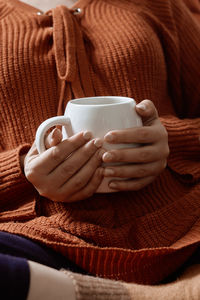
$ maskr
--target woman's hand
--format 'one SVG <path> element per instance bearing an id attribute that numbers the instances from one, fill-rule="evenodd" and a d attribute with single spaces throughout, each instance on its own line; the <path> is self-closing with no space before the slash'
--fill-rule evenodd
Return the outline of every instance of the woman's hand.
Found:
<path id="1" fill-rule="evenodd" d="M 114 163 L 119 162 L 123 164 L 112 166 L 107 166 L 104 170 L 104 176 L 109 177 L 120 177 L 120 180 L 112 180 L 109 185 L 111 189 L 122 191 L 134 190 L 135 191 L 144 187 L 153 181 L 165 168 L 167 163 L 167 158 L 169 154 L 168 139 L 167 131 L 166 130 L 159 120 L 157 111 L 153 103 L 149 100 L 144 100 L 135 107 L 137 112 L 142 118 L 144 127 L 136 127 L 131 129 L 111 131 L 104 137 L 106 142 L 111 143 L 138 143 L 142 146 L 135 148 L 131 148 L 115 150 L 111 150 L 103 154 L 103 161 L 106 163 Z"/>
<path id="2" fill-rule="evenodd" d="M 100 167 L 102 163 L 102 156 L 105 151 L 101 148 L 102 144 L 102 141 L 98 139 L 91 139 L 91 134 L 88 132 L 84 133 L 80 133 L 71 137 L 66 140 L 62 141 L 62 135 L 57 128 L 48 137 L 46 141 L 47 150 L 39 155 L 36 148 L 35 143 L 34 144 L 24 159 L 24 173 L 27 178 L 33 185 L 39 193 L 40 195 L 48 198 L 54 201 L 61 202 L 72 202 L 81 200 L 90 197 L 96 190 L 102 181 L 103 175 L 103 169 Z"/>

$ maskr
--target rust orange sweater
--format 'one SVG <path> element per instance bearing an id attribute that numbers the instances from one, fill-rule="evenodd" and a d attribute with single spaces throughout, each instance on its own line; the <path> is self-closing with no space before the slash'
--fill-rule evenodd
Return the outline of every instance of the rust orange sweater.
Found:
<path id="1" fill-rule="evenodd" d="M 198 18 L 194 17 L 182 0 L 80 0 L 77 4 L 82 10 L 77 14 L 63 6 L 58 7 L 44 14 L 38 14 L 36 9 L 15 0 L 0 0 L 0 135 L 0 230 L 22 235 L 44 244 L 63 254 L 92 274 L 108 278 L 143 283 L 154 283 L 158 282 L 173 272 L 190 257 L 200 243 L 200 86 L 200 70 L 199 66 L 200 54 L 200 29 Z M 140 191 L 109 194 L 97 194 L 82 202 L 70 204 L 56 203 L 44 198 L 40 197 L 24 176 L 19 164 L 19 155 L 27 152 L 34 139 L 36 129 L 42 121 L 57 114 L 61 114 L 68 100 L 72 98 L 93 95 L 119 95 L 132 97 L 139 101 L 146 98 L 151 99 L 158 109 L 161 120 L 168 130 L 169 135 L 170 155 L 167 168 L 153 183 Z"/>

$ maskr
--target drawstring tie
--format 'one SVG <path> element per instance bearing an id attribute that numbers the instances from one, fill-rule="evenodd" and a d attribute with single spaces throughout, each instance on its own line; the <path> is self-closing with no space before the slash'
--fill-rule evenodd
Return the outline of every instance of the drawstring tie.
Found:
<path id="1" fill-rule="evenodd" d="M 63 6 L 59 6 L 52 10 L 53 24 L 53 38 L 54 44 L 57 73 L 60 81 L 60 94 L 58 108 L 58 115 L 62 115 L 64 109 L 63 104 L 73 98 L 78 98 L 95 95 L 93 86 L 90 77 L 88 60 L 86 54 L 82 33 L 76 18 L 70 11 L 67 7 Z"/>

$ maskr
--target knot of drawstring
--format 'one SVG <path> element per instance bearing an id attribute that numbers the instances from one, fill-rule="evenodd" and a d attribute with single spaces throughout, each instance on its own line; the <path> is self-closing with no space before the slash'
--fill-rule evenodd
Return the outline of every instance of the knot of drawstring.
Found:
<path id="1" fill-rule="evenodd" d="M 63 6 L 59 6 L 52 10 L 53 24 L 53 37 L 55 56 L 56 65 L 58 77 L 61 82 L 60 97 L 59 101 L 58 114 L 63 114 L 63 102 L 69 100 L 73 97 L 78 98 L 89 96 L 94 96 L 94 91 L 93 86 L 90 77 L 89 66 L 86 54 L 84 42 L 82 34 L 80 27 L 76 18 L 67 7 Z M 68 99 L 64 99 L 65 96 Z"/>

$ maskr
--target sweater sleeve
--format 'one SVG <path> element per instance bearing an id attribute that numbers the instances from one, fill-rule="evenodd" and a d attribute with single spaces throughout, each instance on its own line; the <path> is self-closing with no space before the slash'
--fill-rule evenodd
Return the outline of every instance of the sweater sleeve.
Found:
<path id="1" fill-rule="evenodd" d="M 29 211 L 28 206 L 34 206 L 33 201 L 35 197 L 35 192 L 33 186 L 29 183 L 24 175 L 20 165 L 20 156 L 28 152 L 30 145 L 26 144 L 23 144 L 12 150 L 4 151 L 0 153 L 0 215 L 4 214 L 12 214 L 9 207 L 12 207 L 12 211 L 16 213 L 20 205 L 24 206 L 25 210 Z M 22 209 L 19 215 L 24 210 Z"/>
<path id="2" fill-rule="evenodd" d="M 166 28 L 170 31 L 171 41 L 167 37 L 166 45 L 170 45 L 166 50 L 166 54 L 168 69 L 169 87 L 176 112 L 178 117 L 172 116 L 162 116 L 161 121 L 167 129 L 169 138 L 170 155 L 168 161 L 168 165 L 172 170 L 181 175 L 185 179 L 191 181 L 197 181 L 200 177 L 200 69 L 199 65 L 200 59 L 200 23 L 196 17 L 200 11 L 200 3 L 194 0 L 185 0 L 185 2 L 181 0 L 171 0 L 171 15 L 172 21 L 168 23 L 167 19 L 163 18 Z M 187 5 L 186 4 L 192 5 L 192 7 Z"/>
<path id="3" fill-rule="evenodd" d="M 170 154 L 168 160 L 168 166 L 175 172 L 183 176 L 181 178 L 191 181 L 197 181 L 200 177 L 200 118 L 190 119 L 180 119 L 173 116 L 165 116 L 160 118 L 161 121 L 166 128 L 168 132 L 169 146 L 170 150 Z"/>
<path id="4" fill-rule="evenodd" d="M 178 0 L 173 0 L 173 15 L 177 33 L 178 42 L 178 46 L 180 65 L 180 83 L 182 107 L 183 116 L 188 117 L 200 117 L 200 69 L 199 65 L 200 59 L 200 23 L 195 16 L 195 14 L 185 5 L 184 1 Z M 199 4 L 199 14 L 200 12 L 200 2 Z M 169 74 L 169 76 L 173 76 L 173 74 Z M 194 0 L 189 1 L 191 2 L 191 4 Z M 197 12 L 197 6 L 196 9 Z"/>

